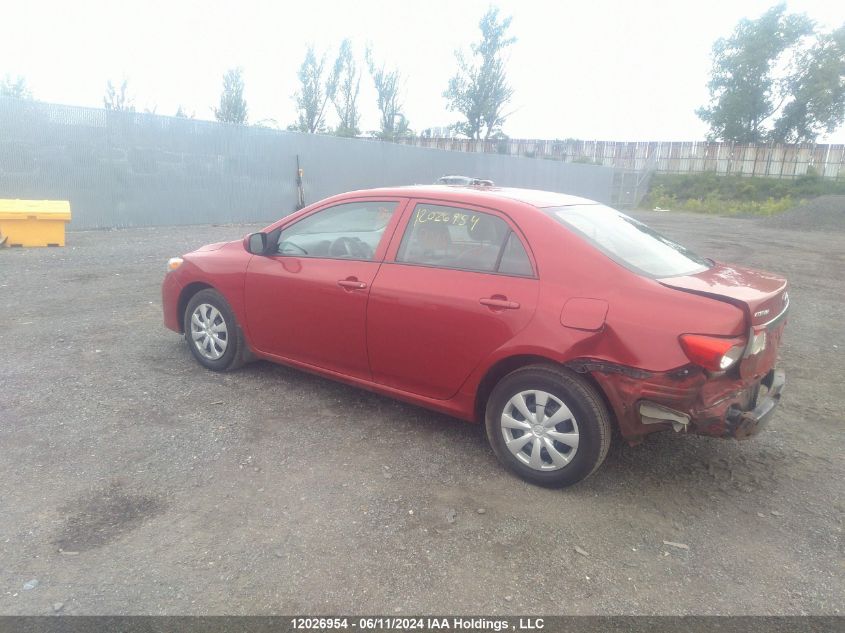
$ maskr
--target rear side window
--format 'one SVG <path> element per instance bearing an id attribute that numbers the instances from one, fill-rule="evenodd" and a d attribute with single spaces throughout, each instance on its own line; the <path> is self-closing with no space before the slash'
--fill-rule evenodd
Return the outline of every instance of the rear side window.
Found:
<path id="1" fill-rule="evenodd" d="M 618 211 L 600 204 L 583 204 L 544 209 L 551 217 L 573 230 L 615 261 L 635 272 L 656 278 L 694 274 L 710 268 L 711 264 L 688 249 L 666 238 L 644 224 Z"/>
<path id="2" fill-rule="evenodd" d="M 404 235 L 396 258 L 397 262 L 455 269 L 531 276 L 533 272 L 522 244 L 504 220 L 492 214 L 465 209 L 432 204 L 418 204 L 415 208 Z"/>
<path id="3" fill-rule="evenodd" d="M 505 274 L 523 276 L 532 276 L 533 274 L 531 263 L 522 243 L 515 233 L 511 232 L 505 246 L 499 267 L 499 272 Z"/>

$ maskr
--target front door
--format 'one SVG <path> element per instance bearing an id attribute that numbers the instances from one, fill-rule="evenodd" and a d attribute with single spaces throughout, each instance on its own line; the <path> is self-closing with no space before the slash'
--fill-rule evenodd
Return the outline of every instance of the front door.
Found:
<path id="1" fill-rule="evenodd" d="M 396 211 L 401 205 L 399 200 L 359 200 L 320 209 L 283 228 L 270 255 L 253 257 L 248 266 L 245 285 L 246 316 L 252 343 L 260 352 L 365 379 L 371 379 L 365 340 L 365 321 L 368 296 L 385 250 Z"/>

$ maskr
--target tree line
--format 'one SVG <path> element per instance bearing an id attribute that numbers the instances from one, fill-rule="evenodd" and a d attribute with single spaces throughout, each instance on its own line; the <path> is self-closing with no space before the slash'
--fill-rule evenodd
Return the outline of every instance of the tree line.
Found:
<path id="1" fill-rule="evenodd" d="M 361 136 L 359 92 L 365 70 L 375 88 L 380 128 L 369 133 L 389 141 L 413 135 L 403 105 L 403 76 L 399 69 L 377 59 L 369 46 L 365 49 L 363 70 L 355 58 L 352 39 L 343 39 L 332 62 L 327 51 L 320 52 L 312 45 L 307 47 L 304 58 L 297 72 L 298 88 L 292 96 L 296 106 L 296 118 L 286 129 L 308 133 L 326 133 L 350 137 Z M 500 17 L 498 8 L 490 7 L 479 22 L 482 37 L 471 45 L 469 55 L 456 51 L 458 69 L 443 93 L 448 109 L 462 115 L 462 120 L 455 123 L 454 129 L 473 138 L 491 138 L 502 134 L 502 127 L 508 115 L 505 109 L 513 94 L 506 75 L 504 52 L 516 39 L 506 35 L 512 19 Z M 249 108 L 245 97 L 243 68 L 228 69 L 224 75 L 218 104 L 210 109 L 217 121 L 235 124 L 248 124 Z M 128 80 L 117 82 L 107 81 L 103 105 L 108 110 L 135 112 L 134 99 L 129 95 Z M 0 82 L 0 95 L 31 99 L 32 95 L 23 77 L 7 77 Z M 181 105 L 174 116 L 188 116 Z M 144 111 L 155 113 L 155 106 Z M 276 122 L 258 121 L 257 125 Z M 330 116 L 337 122 L 330 125 Z"/>
<path id="2" fill-rule="evenodd" d="M 745 143 L 774 142 L 814 142 L 821 132 L 833 132 L 845 121 L 845 23 L 832 31 L 824 32 L 805 14 L 787 13 L 785 4 L 777 4 L 756 20 L 744 19 L 737 24 L 730 36 L 718 39 L 713 46 L 712 55 L 713 62 L 709 84 L 710 102 L 696 112 L 710 128 L 709 139 Z"/>
<path id="3" fill-rule="evenodd" d="M 503 135 L 502 127 L 508 115 L 505 109 L 514 92 L 507 80 L 505 50 L 517 40 L 506 35 L 511 23 L 511 17 L 500 17 L 498 8 L 491 6 L 479 21 L 480 39 L 471 45 L 469 54 L 456 50 L 458 68 L 443 94 L 447 102 L 447 109 L 462 115 L 462 119 L 453 125 L 455 130 L 471 138 L 488 139 Z M 304 59 L 297 73 L 298 88 L 292 97 L 296 105 L 297 119 L 286 129 L 308 133 L 331 133 L 339 136 L 354 137 L 361 135 L 360 122 L 359 95 L 363 72 L 355 58 L 352 40 L 342 40 L 333 63 L 329 63 L 328 53 L 317 51 L 313 45 L 307 48 Z M 403 111 L 402 88 L 402 75 L 399 69 L 377 61 L 369 45 L 364 54 L 365 68 L 376 90 L 376 105 L 380 115 L 379 128 L 372 135 L 388 141 L 413 135 L 408 119 Z M 242 69 L 236 68 L 227 72 L 220 100 L 220 107 L 213 109 L 218 120 L 233 123 L 245 123 L 247 119 L 247 104 L 243 94 Z M 335 114 L 336 125 L 329 125 L 328 119 L 331 109 Z"/>
<path id="4" fill-rule="evenodd" d="M 708 84 L 710 101 L 695 112 L 709 127 L 708 139 L 743 143 L 772 142 L 814 142 L 821 133 L 831 133 L 845 122 L 845 24 L 831 31 L 824 31 L 804 13 L 787 13 L 785 4 L 775 5 L 757 19 L 742 19 L 729 36 L 717 40 L 712 47 L 712 67 Z M 350 38 L 342 41 L 332 63 L 327 52 L 308 47 L 297 73 L 298 87 L 292 97 L 296 106 L 296 119 L 286 129 L 308 133 L 324 133 L 353 137 L 361 135 L 359 93 L 365 70 L 375 87 L 380 129 L 369 133 L 388 141 L 414 135 L 403 109 L 403 76 L 398 68 L 377 61 L 369 45 L 364 51 L 364 69 L 359 67 Z M 507 51 L 517 40 L 509 34 L 511 18 L 500 16 L 498 8 L 491 6 L 478 23 L 481 36 L 464 51 L 455 51 L 457 69 L 442 94 L 448 110 L 461 116 L 451 127 L 458 133 L 473 139 L 506 138 L 502 128 L 511 113 L 508 108 L 514 93 L 507 76 Z M 243 69 L 234 67 L 225 73 L 218 106 L 211 108 L 217 121 L 247 125 L 249 112 L 244 92 Z M 104 105 L 107 109 L 135 111 L 125 78 L 120 84 L 107 83 Z M 0 84 L 0 96 L 33 98 L 24 78 L 7 76 Z M 188 116 L 180 106 L 175 116 Z"/>

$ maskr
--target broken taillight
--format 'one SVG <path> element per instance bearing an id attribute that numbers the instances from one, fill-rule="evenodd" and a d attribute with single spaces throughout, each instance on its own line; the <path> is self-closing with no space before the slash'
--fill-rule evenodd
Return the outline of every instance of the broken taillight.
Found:
<path id="1" fill-rule="evenodd" d="M 765 350 L 767 342 L 767 332 L 765 326 L 758 326 L 753 329 L 753 333 L 750 346 L 749 344 L 748 356 L 751 356 L 759 353 Z"/>
<path id="2" fill-rule="evenodd" d="M 741 359 L 746 346 L 746 341 L 742 338 L 733 337 L 727 338 L 693 334 L 684 334 L 680 336 L 680 344 L 688 358 L 695 364 L 714 372 L 725 371 Z"/>

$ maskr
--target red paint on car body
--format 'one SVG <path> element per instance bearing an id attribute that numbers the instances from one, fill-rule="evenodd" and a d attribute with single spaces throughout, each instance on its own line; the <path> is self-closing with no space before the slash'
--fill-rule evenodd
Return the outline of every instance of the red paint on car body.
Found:
<path id="1" fill-rule="evenodd" d="M 553 218 L 547 209 L 591 205 L 590 201 L 554 193 L 490 187 L 395 187 L 352 192 L 329 198 L 279 220 L 262 231 L 271 236 L 313 214 L 347 203 L 382 202 L 394 209 L 370 260 L 288 254 L 252 255 L 241 240 L 205 247 L 184 256 L 184 264 L 167 274 L 162 289 L 165 326 L 181 333 L 184 307 L 191 293 L 210 286 L 227 298 L 250 350 L 258 358 L 284 363 L 465 419 L 477 422 L 493 376 L 524 364 L 542 362 L 565 366 L 589 376 L 601 390 L 617 420 L 622 435 L 634 441 L 651 432 L 672 428 L 671 423 L 644 423 L 637 406 L 650 401 L 690 417 L 686 431 L 708 435 L 745 437 L 758 430 L 746 418 L 761 389 L 779 389 L 783 378 L 773 372 L 788 302 L 785 280 L 777 275 L 718 263 L 694 274 L 663 277 L 644 275 L 605 253 L 578 231 Z M 525 250 L 526 268 L 519 274 L 503 274 L 406 263 L 399 256 L 402 242 L 420 205 L 452 208 L 459 215 L 478 213 L 497 218 Z M 765 347 L 721 374 L 696 367 L 684 352 L 678 337 L 688 334 L 748 339 L 758 328 L 766 329 Z M 436 221 L 437 213 L 430 213 L 416 222 Z"/>
<path id="2" fill-rule="evenodd" d="M 574 297 L 567 301 L 561 314 L 561 324 L 570 328 L 591 331 L 599 331 L 604 325 L 609 306 L 607 300 L 578 297 Z"/>

